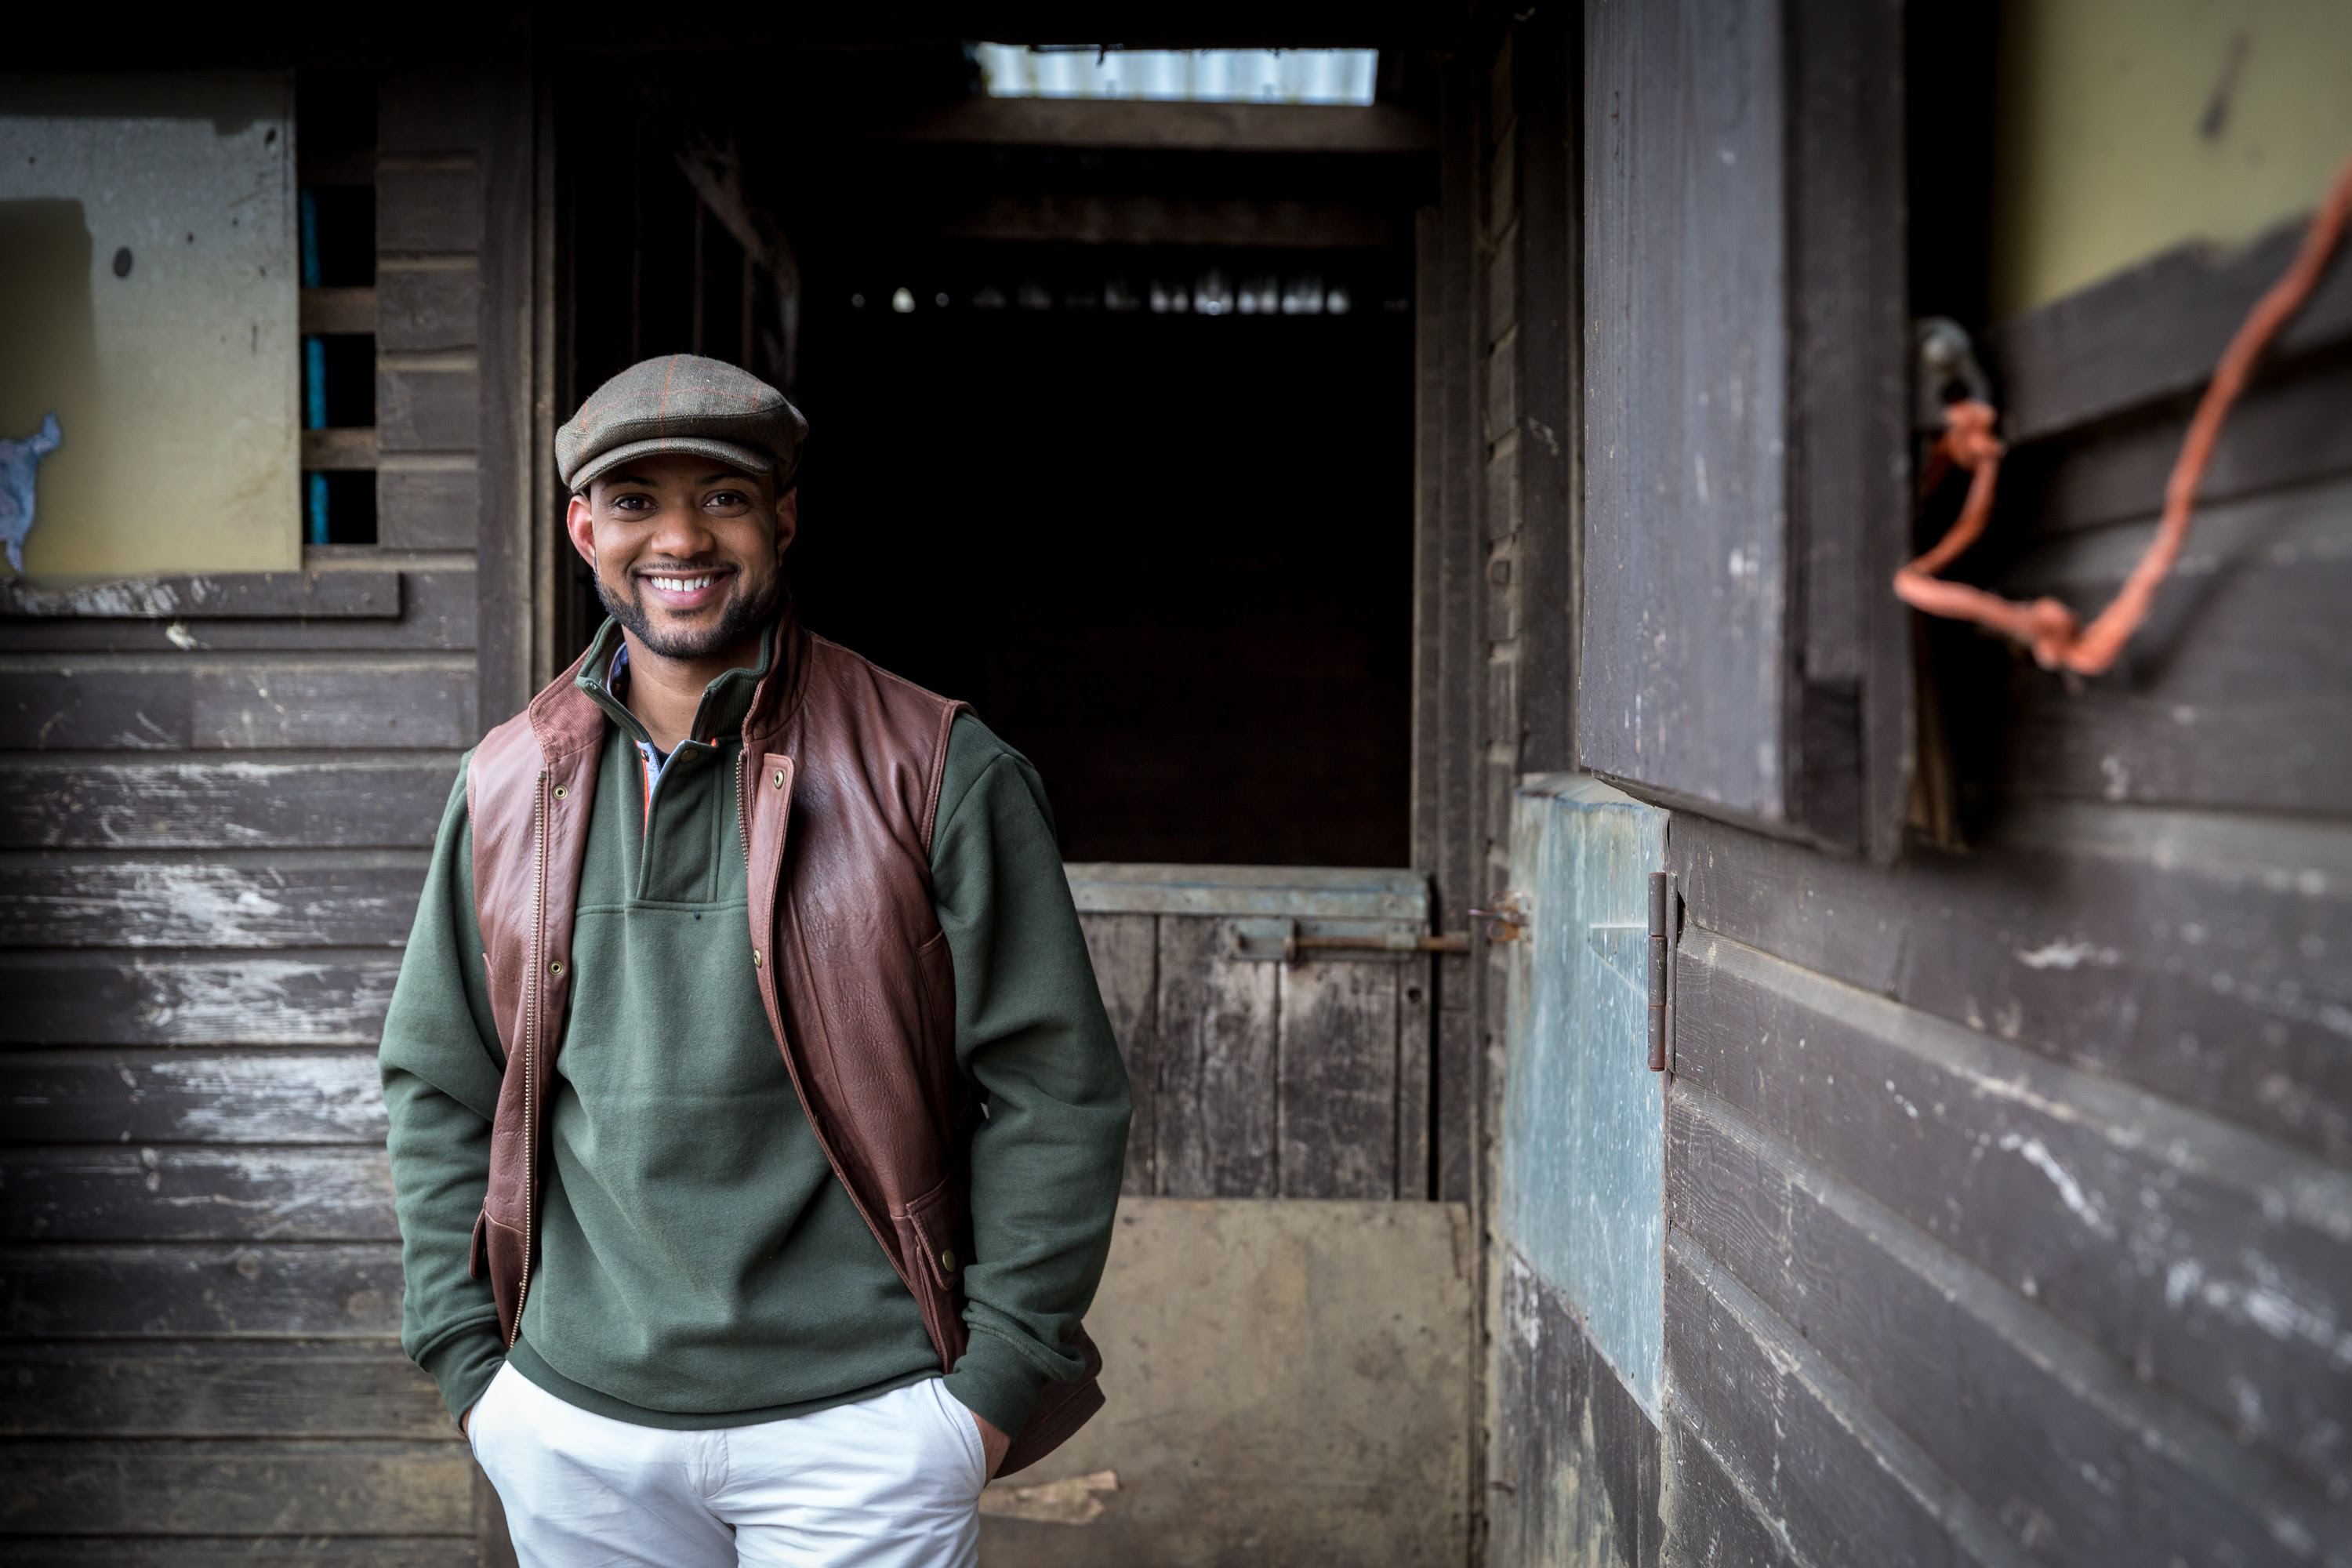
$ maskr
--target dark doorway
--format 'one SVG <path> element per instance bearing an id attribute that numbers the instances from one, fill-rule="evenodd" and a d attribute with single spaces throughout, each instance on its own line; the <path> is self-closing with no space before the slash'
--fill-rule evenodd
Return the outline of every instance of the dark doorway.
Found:
<path id="1" fill-rule="evenodd" d="M 963 700 L 1041 770 L 1070 860 L 1402 866 L 1409 858 L 1413 422 L 1410 213 L 1416 182 L 1391 157 L 1074 152 L 1008 154 L 866 139 L 819 116 L 765 146 L 744 126 L 686 132 L 740 153 L 747 187 L 791 237 L 802 284 L 786 345 L 738 326 L 774 313 L 733 280 L 752 271 L 707 216 L 654 122 L 596 112 L 568 133 L 573 396 L 636 357 L 697 347 L 788 383 L 812 426 L 790 579 L 809 626 L 929 688 Z M 1224 214 L 1340 212 L 1339 242 L 1105 244 L 971 237 L 973 213 L 999 195 L 1051 207 L 1103 193 Z"/>

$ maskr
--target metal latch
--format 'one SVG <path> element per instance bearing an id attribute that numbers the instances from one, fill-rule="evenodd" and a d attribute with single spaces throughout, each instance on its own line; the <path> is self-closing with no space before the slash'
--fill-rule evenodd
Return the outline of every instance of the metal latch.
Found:
<path id="1" fill-rule="evenodd" d="M 1921 435 L 1935 435 L 1946 428 L 1945 406 L 1960 398 L 1990 403 L 1991 383 L 1976 357 L 1969 334 L 1955 321 L 1946 317 L 1922 317 L 1914 321 L 1915 346 L 1913 426 Z"/>
<path id="2" fill-rule="evenodd" d="M 1468 951 L 1468 937 L 1463 933 L 1430 935 L 1406 931 L 1302 931 L 1297 920 L 1252 919 L 1232 921 L 1227 957 L 1241 961 L 1282 963 L 1293 966 L 1318 952 L 1415 953 L 1460 953 Z"/>

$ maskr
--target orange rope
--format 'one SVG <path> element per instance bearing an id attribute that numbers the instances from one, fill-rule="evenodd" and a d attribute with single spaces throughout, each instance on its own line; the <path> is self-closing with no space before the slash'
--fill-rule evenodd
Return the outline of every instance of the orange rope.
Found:
<path id="1" fill-rule="evenodd" d="M 2023 604 L 1937 575 L 1979 537 L 1991 512 L 2003 446 L 1992 433 L 1996 412 L 1985 403 L 1967 399 L 1946 407 L 1947 425 L 1929 458 L 1931 479 L 1951 465 L 1972 470 L 1970 489 L 1958 518 L 1936 546 L 1895 573 L 1896 595 L 1924 614 L 1972 622 L 2027 645 L 2041 666 L 2091 676 L 2107 671 L 2149 612 L 2157 590 L 2173 567 L 2186 541 L 2200 486 L 2229 411 L 2246 384 L 2255 361 L 2316 288 L 2352 211 L 2352 158 L 2337 173 L 2290 268 L 2254 307 L 2226 349 L 2200 400 L 2167 484 L 2163 512 L 2155 536 L 2112 602 L 2084 629 L 2072 610 L 2053 597 Z"/>

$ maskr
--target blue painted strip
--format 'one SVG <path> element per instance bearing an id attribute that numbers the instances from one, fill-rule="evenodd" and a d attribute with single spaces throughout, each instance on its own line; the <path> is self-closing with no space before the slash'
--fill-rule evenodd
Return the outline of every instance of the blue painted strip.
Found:
<path id="1" fill-rule="evenodd" d="M 322 545 L 330 542 L 329 529 L 329 493 L 327 477 L 323 472 L 313 471 L 306 475 L 307 500 L 307 543 Z"/>
<path id="2" fill-rule="evenodd" d="M 306 187 L 299 192 L 299 205 L 300 286 L 307 288 L 320 287 L 320 270 L 316 198 L 313 192 Z"/>
<path id="3" fill-rule="evenodd" d="M 323 339 L 316 335 L 303 339 L 303 352 L 305 410 L 305 427 L 312 429 L 327 428 L 327 405 Z"/>

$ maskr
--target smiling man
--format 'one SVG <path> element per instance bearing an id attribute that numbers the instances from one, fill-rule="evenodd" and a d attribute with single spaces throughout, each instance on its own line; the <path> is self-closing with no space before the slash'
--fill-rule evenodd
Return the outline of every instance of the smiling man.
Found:
<path id="1" fill-rule="evenodd" d="M 1129 1100 L 1034 770 L 969 713 L 803 630 L 788 606 L 780 565 L 798 525 L 795 477 L 805 422 L 775 389 L 722 363 L 676 355 L 635 365 L 597 391 L 557 437 L 570 533 L 612 616 L 577 663 L 467 756 L 449 801 L 380 1048 L 405 1276 L 404 1346 L 434 1378 L 499 1493 L 524 1564 L 972 1564 L 982 1484 L 1049 1451 L 1098 1407 L 1097 1359 L 1080 1325 L 1104 1262 L 1123 1159 Z"/>

